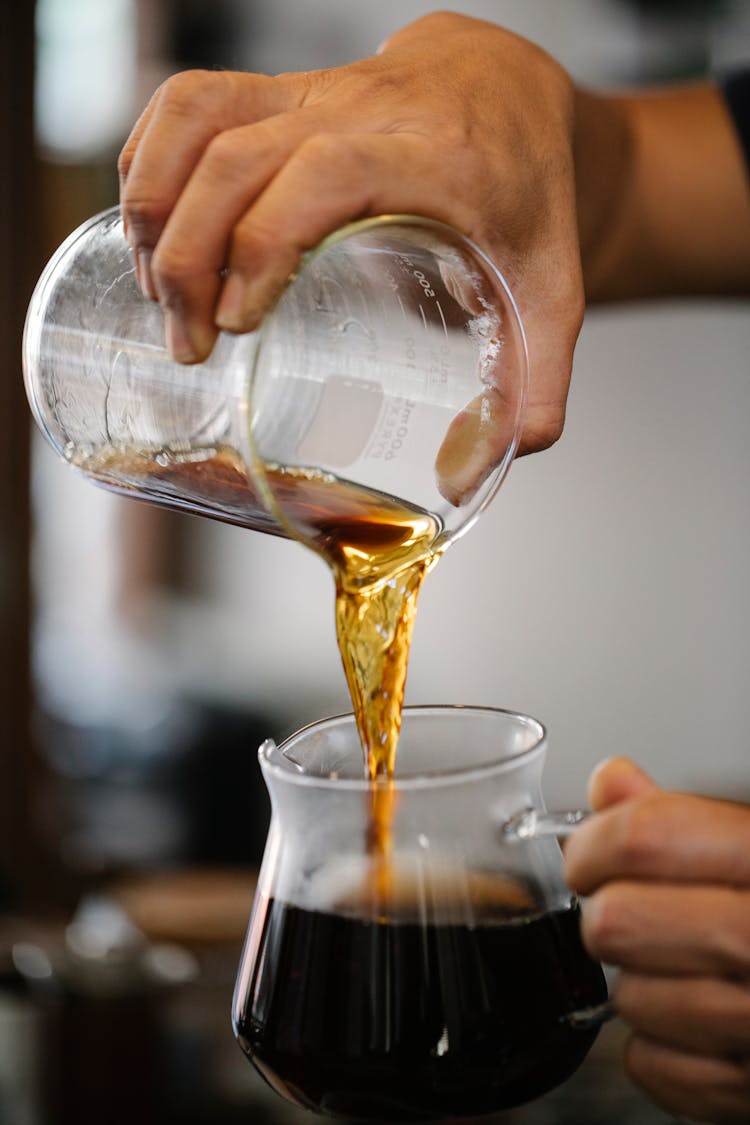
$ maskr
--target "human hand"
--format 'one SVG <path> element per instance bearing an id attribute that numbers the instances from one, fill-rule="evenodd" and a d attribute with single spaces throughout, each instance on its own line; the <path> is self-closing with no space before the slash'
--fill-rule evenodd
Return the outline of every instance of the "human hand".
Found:
<path id="1" fill-rule="evenodd" d="M 532 376 L 520 452 L 542 449 L 556 440 L 562 430 L 573 351 L 584 311 L 573 166 L 573 89 L 565 72 L 539 48 L 491 24 L 448 13 L 423 18 L 390 38 L 377 55 L 338 69 L 274 77 L 228 72 L 186 72 L 169 79 L 154 96 L 124 148 L 120 159 L 122 212 L 143 290 L 163 305 L 168 345 L 176 359 L 191 363 L 207 357 L 219 328 L 240 332 L 255 328 L 306 250 L 348 220 L 381 213 L 415 213 L 447 222 L 475 241 L 506 275 L 527 330 Z M 505 450 L 506 432 L 489 410 L 469 410 L 459 428 L 487 468 Z M 461 485 L 472 487 L 470 472 Z"/>
<path id="2" fill-rule="evenodd" d="M 565 867 L 570 886 L 587 898 L 583 913 L 583 938 L 592 955 L 621 969 L 613 1000 L 631 1030 L 625 1061 L 631 1078 L 667 1111 L 693 1120 L 721 1125 L 750 1122 L 750 807 L 662 790 L 627 759 L 612 759 L 593 774 L 590 789 L 591 805 L 599 814 L 583 824 L 565 845 Z"/>

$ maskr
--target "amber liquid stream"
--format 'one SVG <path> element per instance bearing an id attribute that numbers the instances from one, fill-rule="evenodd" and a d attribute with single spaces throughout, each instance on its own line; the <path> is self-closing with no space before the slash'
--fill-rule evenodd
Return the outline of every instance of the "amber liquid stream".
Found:
<path id="1" fill-rule="evenodd" d="M 388 860 L 394 807 L 393 780 L 409 653 L 419 591 L 424 577 L 440 557 L 434 545 L 440 527 L 428 512 L 407 508 L 391 496 L 328 477 L 314 470 L 265 467 L 265 482 L 275 505 L 292 531 L 325 559 L 333 573 L 336 590 L 335 613 L 338 644 L 364 753 L 364 764 L 372 783 L 369 845 L 376 875 L 374 890 L 382 903 L 389 898 L 391 878 Z M 231 448 L 195 451 L 185 454 L 118 451 L 79 460 L 86 472 L 110 487 L 149 495 L 164 503 L 216 515 L 217 508 L 233 522 L 254 526 L 264 510 L 242 460 Z"/>

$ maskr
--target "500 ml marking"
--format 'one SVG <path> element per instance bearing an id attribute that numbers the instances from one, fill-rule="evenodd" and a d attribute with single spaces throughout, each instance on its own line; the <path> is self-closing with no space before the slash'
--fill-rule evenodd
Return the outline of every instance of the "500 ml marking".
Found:
<path id="1" fill-rule="evenodd" d="M 431 282 L 423 271 L 416 267 L 413 260 L 406 255 L 398 254 L 397 260 L 403 271 L 409 273 L 413 276 L 424 291 L 425 295 L 431 298 L 435 298 L 436 294 Z"/>
<path id="2" fill-rule="evenodd" d="M 444 313 L 432 283 L 424 271 L 416 267 L 412 259 L 405 255 L 399 255 L 397 259 L 403 271 L 411 274 L 421 288 L 425 296 L 433 300 L 439 314 L 444 334 L 447 339 L 448 331 Z M 427 319 L 420 303 L 418 306 L 425 329 L 427 328 Z"/>
<path id="3" fill-rule="evenodd" d="M 430 282 L 424 273 L 417 269 L 412 269 L 412 274 L 422 288 L 426 296 L 432 298 L 436 297 L 435 291 L 432 287 Z"/>

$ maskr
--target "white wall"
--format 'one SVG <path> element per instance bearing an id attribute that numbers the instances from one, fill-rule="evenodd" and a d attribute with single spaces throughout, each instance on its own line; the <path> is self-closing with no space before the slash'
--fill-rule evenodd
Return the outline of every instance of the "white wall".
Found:
<path id="1" fill-rule="evenodd" d="M 270 73 L 342 64 L 372 52 L 391 32 L 440 7 L 496 22 L 537 42 L 584 78 L 593 81 L 611 76 L 612 67 L 637 56 L 637 23 L 627 8 L 601 0 L 466 0 L 442 5 L 424 0 L 380 0 L 375 4 L 352 3 L 345 0 L 255 0 L 252 4 L 237 0 L 237 14 L 247 22 L 247 52 L 252 66 Z"/>

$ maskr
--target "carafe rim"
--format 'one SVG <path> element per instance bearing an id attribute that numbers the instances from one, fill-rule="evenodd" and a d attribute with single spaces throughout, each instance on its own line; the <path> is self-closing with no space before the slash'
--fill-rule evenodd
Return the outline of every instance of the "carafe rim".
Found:
<path id="1" fill-rule="evenodd" d="M 539 720 L 520 711 L 485 705 L 447 704 L 406 705 L 403 709 L 403 720 L 408 721 L 411 716 L 450 715 L 464 718 L 468 715 L 487 718 L 498 717 L 514 721 L 531 735 L 530 743 L 509 752 L 466 765 L 418 772 L 371 780 L 364 771 L 362 777 L 343 777 L 336 773 L 314 773 L 290 754 L 298 743 L 317 731 L 345 725 L 351 726 L 357 736 L 353 712 L 345 712 L 310 722 L 277 744 L 273 739 L 266 739 L 258 749 L 258 759 L 264 774 L 289 784 L 317 789 L 344 790 L 364 793 L 379 785 L 390 786 L 397 792 L 427 790 L 481 781 L 514 771 L 545 754 L 547 745 L 547 729 Z"/>

